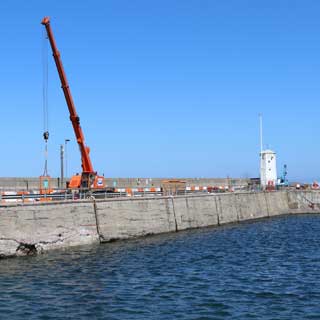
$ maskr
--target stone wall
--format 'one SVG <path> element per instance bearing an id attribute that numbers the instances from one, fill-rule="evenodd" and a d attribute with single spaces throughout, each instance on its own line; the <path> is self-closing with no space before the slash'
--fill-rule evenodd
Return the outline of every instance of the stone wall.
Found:
<path id="1" fill-rule="evenodd" d="M 320 191 L 279 191 L 277 192 L 242 193 L 215 194 L 169 197 L 137 198 L 124 198 L 100 200 L 92 200 L 68 202 L 59 202 L 19 205 L 0 205 L 0 257 L 31 254 L 48 250 L 98 242 L 105 242 L 154 234 L 173 232 L 194 228 L 213 226 L 286 214 L 320 212 Z"/>

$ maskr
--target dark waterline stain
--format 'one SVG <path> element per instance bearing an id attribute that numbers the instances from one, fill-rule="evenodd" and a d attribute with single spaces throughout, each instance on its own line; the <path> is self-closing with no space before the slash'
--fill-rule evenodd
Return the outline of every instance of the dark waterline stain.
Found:
<path id="1" fill-rule="evenodd" d="M 87 319 L 173 319 L 320 319 L 320 215 L 301 215 L 275 218 L 248 223 L 237 224 L 148 237 L 140 239 L 74 248 L 62 251 L 54 251 L 40 256 L 0 260 L 0 319 L 64 319 L 68 318 Z"/>

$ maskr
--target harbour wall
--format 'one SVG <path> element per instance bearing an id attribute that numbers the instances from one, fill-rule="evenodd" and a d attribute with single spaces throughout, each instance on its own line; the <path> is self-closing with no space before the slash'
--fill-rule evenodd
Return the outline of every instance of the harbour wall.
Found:
<path id="1" fill-rule="evenodd" d="M 278 191 L 276 192 L 261 192 L 217 194 L 165 197 L 127 198 L 58 202 L 18 205 L 0 205 L 0 257 L 25 255 L 43 252 L 48 250 L 101 242 L 106 242 L 168 232 L 176 232 L 188 229 L 220 225 L 287 214 L 320 212 L 320 191 Z"/>

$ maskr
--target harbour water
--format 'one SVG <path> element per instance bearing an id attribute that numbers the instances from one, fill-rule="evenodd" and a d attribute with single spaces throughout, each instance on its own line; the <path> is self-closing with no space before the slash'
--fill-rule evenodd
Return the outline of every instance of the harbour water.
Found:
<path id="1" fill-rule="evenodd" d="M 0 319 L 64 319 L 68 318 L 83 319 L 169 319 L 320 319 L 320 215 L 302 215 L 275 218 L 240 224 L 154 236 L 148 238 L 75 248 L 62 251 L 53 251 L 43 255 L 0 260 Z"/>

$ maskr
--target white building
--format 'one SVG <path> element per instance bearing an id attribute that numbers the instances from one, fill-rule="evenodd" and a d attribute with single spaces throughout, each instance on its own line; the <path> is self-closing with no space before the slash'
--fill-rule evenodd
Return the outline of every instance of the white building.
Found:
<path id="1" fill-rule="evenodd" d="M 265 150 L 260 152 L 260 180 L 261 186 L 264 190 L 268 185 L 271 186 L 276 186 L 277 180 L 276 157 L 276 153 L 274 151 L 270 150 Z"/>

